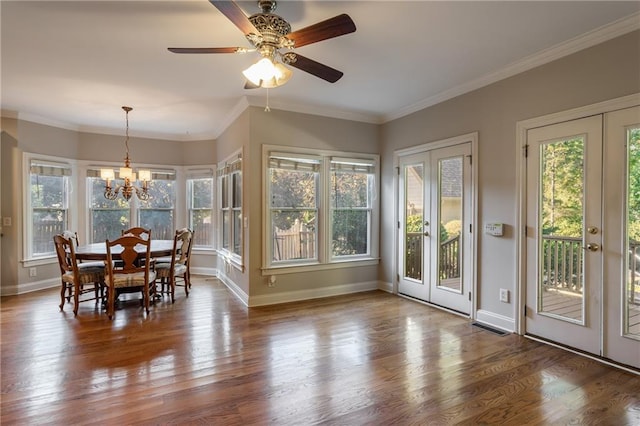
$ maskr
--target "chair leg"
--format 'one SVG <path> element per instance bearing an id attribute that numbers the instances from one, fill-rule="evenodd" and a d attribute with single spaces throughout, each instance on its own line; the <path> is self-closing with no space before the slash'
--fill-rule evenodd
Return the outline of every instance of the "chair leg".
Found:
<path id="1" fill-rule="evenodd" d="M 60 292 L 61 298 L 61 302 L 59 306 L 60 310 L 63 311 L 63 307 L 65 303 L 65 294 L 67 290 L 67 286 L 65 282 L 62 282 L 61 293 Z"/>
<path id="2" fill-rule="evenodd" d="M 80 284 L 78 283 L 74 283 L 74 295 L 73 293 L 74 301 L 74 309 L 73 307 L 74 316 L 76 316 L 78 311 L 79 304 Z"/>
<path id="3" fill-rule="evenodd" d="M 107 313 L 109 320 L 113 319 L 115 307 L 115 289 L 107 288 Z"/>
<path id="4" fill-rule="evenodd" d="M 189 274 L 187 271 L 183 277 L 184 284 L 186 296 L 187 298 L 189 295 L 189 291 L 190 285 Z"/>
<path id="5" fill-rule="evenodd" d="M 172 303 L 175 303 L 175 286 L 176 288 L 175 276 L 171 276 L 169 279 L 169 282 L 171 294 L 171 299 Z"/>
<path id="6" fill-rule="evenodd" d="M 149 283 L 145 283 L 143 290 L 144 307 L 147 315 L 150 312 L 149 307 L 150 292 L 149 287 L 150 289 Z"/>

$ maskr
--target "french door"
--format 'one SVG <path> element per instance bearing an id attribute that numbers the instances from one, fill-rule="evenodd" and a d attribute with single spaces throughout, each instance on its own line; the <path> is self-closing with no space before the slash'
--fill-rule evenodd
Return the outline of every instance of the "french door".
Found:
<path id="1" fill-rule="evenodd" d="M 402 294 L 445 307 L 469 315 L 471 303 L 471 253 L 472 241 L 470 232 L 472 191 L 471 180 L 471 143 L 464 143 L 399 157 L 399 257 L 398 292 Z"/>
<path id="2" fill-rule="evenodd" d="M 640 369 L 640 107 L 627 109 L 529 130 L 527 134 L 527 161 L 526 308 L 525 326 L 527 334 L 534 335 Z"/>

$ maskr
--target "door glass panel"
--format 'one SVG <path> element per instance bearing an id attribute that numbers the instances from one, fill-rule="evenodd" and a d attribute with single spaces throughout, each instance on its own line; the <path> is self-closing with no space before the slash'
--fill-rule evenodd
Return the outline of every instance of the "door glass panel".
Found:
<path id="1" fill-rule="evenodd" d="M 424 181 L 423 176 L 424 174 L 423 165 L 410 165 L 405 167 L 405 186 L 404 190 L 405 194 L 405 248 L 404 246 L 405 267 L 404 276 L 411 279 L 422 280 L 422 262 L 424 218 L 423 213 Z"/>
<path id="2" fill-rule="evenodd" d="M 540 145 L 540 206 L 538 227 L 541 231 L 541 239 L 539 243 L 540 257 L 538 291 L 538 311 L 542 314 L 546 314 L 580 323 L 584 323 L 584 308 L 583 291 L 584 279 L 583 244 L 584 156 L 584 137 L 581 136 Z"/>
<path id="3" fill-rule="evenodd" d="M 628 265 L 626 277 L 626 289 L 624 301 L 625 330 L 624 335 L 640 339 L 640 127 L 627 130 L 627 156 L 628 160 L 627 175 L 627 189 L 626 193 L 627 207 L 627 233 L 626 244 L 628 255 Z"/>
<path id="4" fill-rule="evenodd" d="M 462 293 L 461 268 L 461 240 L 463 188 L 463 156 L 444 159 L 438 161 L 438 215 L 439 219 L 438 270 L 437 277 L 439 286 Z"/>

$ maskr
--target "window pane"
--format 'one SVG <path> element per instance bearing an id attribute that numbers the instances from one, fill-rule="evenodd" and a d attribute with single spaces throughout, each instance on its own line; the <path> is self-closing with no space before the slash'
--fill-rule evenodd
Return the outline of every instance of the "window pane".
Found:
<path id="1" fill-rule="evenodd" d="M 230 230 L 230 210 L 222 211 L 222 247 L 225 249 L 229 249 L 230 244 L 229 240 Z"/>
<path id="2" fill-rule="evenodd" d="M 55 208 L 66 208 L 65 189 L 65 178 L 60 176 L 47 176 L 31 174 L 31 204 L 32 208 L 52 207 Z"/>
<path id="3" fill-rule="evenodd" d="M 66 228 L 67 219 L 66 214 L 66 210 L 46 209 L 34 209 L 32 213 L 33 226 L 32 251 L 32 255 L 41 255 L 54 252 L 53 236 L 57 234 L 61 234 Z"/>
<path id="4" fill-rule="evenodd" d="M 316 208 L 317 179 L 318 173 L 311 171 L 304 171 L 274 169 L 270 169 L 270 183 L 271 207 L 298 208 Z"/>
<path id="5" fill-rule="evenodd" d="M 333 229 L 332 244 L 333 256 L 343 256 L 368 254 L 369 216 L 370 214 L 368 210 L 334 210 L 333 213 L 332 231 Z"/>
<path id="6" fill-rule="evenodd" d="M 109 200 L 104 197 L 104 188 L 105 182 L 99 178 L 87 178 L 88 186 L 90 190 L 90 225 L 91 229 L 89 242 L 93 243 L 97 243 L 116 239 L 120 236 L 123 229 L 129 228 L 130 222 L 130 210 L 129 203 L 120 196 L 113 200 Z"/>
<path id="7" fill-rule="evenodd" d="M 333 172 L 331 176 L 331 208 L 359 207 L 369 207 L 370 182 L 372 179 L 371 175 L 360 173 L 347 173 Z"/>
<path id="8" fill-rule="evenodd" d="M 234 173 L 232 176 L 233 193 L 232 195 L 233 199 L 232 203 L 232 207 L 237 208 L 242 206 L 242 177 L 240 173 Z"/>
<path id="9" fill-rule="evenodd" d="M 107 240 L 107 239 L 112 240 L 119 238 L 121 235 L 122 230 L 129 228 L 130 220 L 130 211 L 127 207 L 126 209 L 91 209 L 91 237 L 90 241 L 93 243 L 103 242 Z"/>
<path id="10" fill-rule="evenodd" d="M 91 208 L 118 209 L 129 209 L 129 203 L 123 197 L 119 196 L 114 200 L 109 200 L 104 197 L 105 181 L 99 178 L 87 178 L 88 184 L 90 191 L 90 204 Z M 115 180 L 111 185 L 114 189 L 118 184 Z"/>
<path id="11" fill-rule="evenodd" d="M 30 174 L 30 182 L 32 218 L 32 226 L 31 255 L 38 256 L 53 253 L 55 249 L 53 243 L 53 236 L 63 232 L 67 227 L 67 205 L 66 188 L 67 178 L 63 176 L 49 176 L 34 174 Z"/>
<path id="12" fill-rule="evenodd" d="M 626 283 L 626 297 L 624 297 L 624 329 L 623 334 L 635 338 L 640 338 L 640 290 L 640 128 L 632 128 L 628 130 L 627 157 L 627 189 L 626 193 L 627 213 L 627 234 L 626 243 L 629 256 L 628 269 Z"/>
<path id="13" fill-rule="evenodd" d="M 191 197 L 191 205 L 193 209 L 200 209 L 207 208 L 211 209 L 213 206 L 213 202 L 212 198 L 213 194 L 213 178 L 204 178 L 200 179 L 195 179 L 189 180 Z"/>
<path id="14" fill-rule="evenodd" d="M 229 190 L 228 185 L 228 177 L 229 176 L 225 175 L 221 177 L 221 185 L 220 189 L 221 193 L 221 207 L 224 208 L 228 208 L 229 206 L 229 199 L 228 194 Z"/>
<path id="15" fill-rule="evenodd" d="M 540 272 L 538 285 L 539 311 L 580 322 L 584 321 L 584 265 L 582 245 L 584 240 L 583 229 L 585 166 L 585 141 L 583 137 L 550 142 L 540 146 L 541 167 L 539 227 L 542 231 Z"/>
<path id="16" fill-rule="evenodd" d="M 212 240 L 211 236 L 212 224 L 211 220 L 212 216 L 211 210 L 192 210 L 190 217 L 190 227 L 194 233 L 194 246 L 212 246 Z"/>
<path id="17" fill-rule="evenodd" d="M 141 201 L 141 208 L 160 209 L 158 208 L 167 209 L 173 209 L 175 197 L 175 181 L 167 180 L 157 180 L 151 182 L 149 188 L 149 200 L 145 201 Z"/>
<path id="18" fill-rule="evenodd" d="M 152 230 L 151 235 L 153 239 L 173 239 L 175 231 L 174 224 L 174 214 L 173 210 L 157 209 L 140 209 L 139 214 L 139 226 Z"/>
<path id="19" fill-rule="evenodd" d="M 234 210 L 233 213 L 234 230 L 233 235 L 234 242 L 233 247 L 233 252 L 241 256 L 241 246 L 242 226 L 242 222 L 241 211 L 237 210 Z"/>
<path id="20" fill-rule="evenodd" d="M 300 260 L 310 260 L 317 259 L 317 248 L 316 244 L 317 238 L 316 234 L 317 230 L 316 222 L 317 212 L 314 210 L 273 210 L 271 216 L 272 220 L 273 250 L 273 261 Z"/>

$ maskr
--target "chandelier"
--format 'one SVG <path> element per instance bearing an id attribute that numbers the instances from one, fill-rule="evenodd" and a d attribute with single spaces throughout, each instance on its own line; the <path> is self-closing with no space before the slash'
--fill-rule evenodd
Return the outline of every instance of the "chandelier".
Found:
<path id="1" fill-rule="evenodd" d="M 120 167 L 118 177 L 124 180 L 125 183 L 116 185 L 114 190 L 110 183 L 115 180 L 115 171 L 112 169 L 100 169 L 100 177 L 106 181 L 104 197 L 110 200 L 115 200 L 120 192 L 124 199 L 129 201 L 135 191 L 138 198 L 144 201 L 149 199 L 148 188 L 148 184 L 151 180 L 151 170 L 139 170 L 139 179 L 142 183 L 142 187 L 135 186 L 132 182 L 136 182 L 136 175 L 130 166 L 129 151 L 129 125 L 128 114 L 133 108 L 126 106 L 122 107 L 126 114 L 126 136 L 125 141 L 126 155 L 124 161 L 124 167 Z"/>

